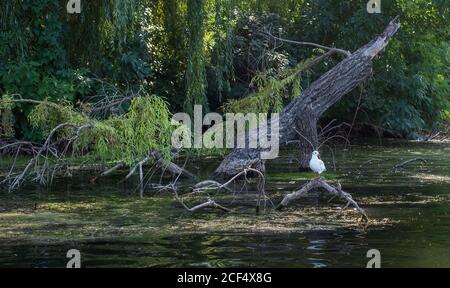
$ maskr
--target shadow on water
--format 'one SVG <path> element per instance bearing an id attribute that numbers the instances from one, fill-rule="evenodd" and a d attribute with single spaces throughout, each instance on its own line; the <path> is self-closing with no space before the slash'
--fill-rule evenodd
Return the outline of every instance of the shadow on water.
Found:
<path id="1" fill-rule="evenodd" d="M 386 142 L 383 146 L 365 144 L 353 146 L 349 150 L 337 149 L 334 168 L 331 154 L 324 150 L 322 154 L 329 171 L 324 176 L 330 181 L 339 181 L 367 211 L 373 222 L 366 230 L 357 224 L 355 218 L 338 208 L 344 204 L 339 201 L 327 202 L 327 196 L 314 194 L 283 212 L 266 211 L 263 215 L 256 216 L 252 207 L 243 210 L 239 213 L 226 214 L 214 211 L 189 214 L 168 194 L 149 194 L 143 199 L 138 199 L 135 181 L 118 185 L 119 175 L 100 180 L 98 184 L 92 185 L 86 180 L 93 176 L 88 173 L 67 179 L 59 179 L 49 191 L 31 185 L 18 192 L 10 193 L 0 192 L 0 267 L 66 267 L 66 251 L 73 248 L 81 250 L 82 267 L 313 267 L 365 267 L 367 250 L 374 248 L 381 251 L 381 267 L 450 267 L 450 145 L 409 143 L 403 144 Z M 296 161 L 285 150 L 281 157 L 267 165 L 267 193 L 273 196 L 273 201 L 278 202 L 284 194 L 291 191 L 316 175 L 296 172 Z M 190 170 L 211 172 L 221 159 L 210 158 L 190 161 Z M 397 164 L 415 157 L 429 158 L 427 163 L 412 163 L 401 170 L 392 168 Z"/>

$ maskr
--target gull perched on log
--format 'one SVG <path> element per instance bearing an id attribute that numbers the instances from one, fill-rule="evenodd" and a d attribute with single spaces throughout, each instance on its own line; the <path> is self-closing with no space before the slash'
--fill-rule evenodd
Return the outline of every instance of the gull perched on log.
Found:
<path id="1" fill-rule="evenodd" d="M 327 170 L 323 161 L 319 159 L 319 152 L 317 151 L 313 151 L 312 154 L 311 161 L 310 159 L 309 165 L 310 169 L 320 175 L 323 172 Z"/>

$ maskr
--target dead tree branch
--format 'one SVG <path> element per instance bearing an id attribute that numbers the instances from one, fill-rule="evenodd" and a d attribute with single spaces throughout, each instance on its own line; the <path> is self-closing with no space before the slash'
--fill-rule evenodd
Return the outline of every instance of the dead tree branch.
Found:
<path id="1" fill-rule="evenodd" d="M 187 206 L 181 201 L 180 202 L 183 206 L 184 208 L 190 212 L 194 212 L 205 208 L 216 208 L 221 210 L 225 212 L 230 212 L 234 211 L 230 209 L 220 205 L 215 202 L 214 200 L 210 199 L 209 200 L 203 203 L 197 205 L 191 208 L 190 208 Z"/>
<path id="2" fill-rule="evenodd" d="M 281 210 L 286 207 L 292 202 L 298 199 L 313 189 L 322 188 L 335 196 L 338 196 L 345 199 L 347 203 L 344 207 L 344 209 L 351 205 L 360 213 L 361 213 L 364 220 L 367 221 L 368 219 L 367 215 L 364 210 L 360 207 L 350 194 L 346 192 L 341 189 L 340 185 L 336 186 L 336 187 L 331 185 L 327 183 L 323 180 L 319 178 L 320 179 L 315 179 L 305 184 L 299 189 L 285 196 L 279 205 L 278 204 L 277 210 Z"/>
<path id="3" fill-rule="evenodd" d="M 115 171 L 124 167 L 126 163 L 120 162 L 119 163 L 112 167 L 102 172 L 102 173 L 95 177 L 90 180 L 91 183 L 94 183 L 98 178 L 107 176 L 108 175 Z"/>
<path id="4" fill-rule="evenodd" d="M 176 200 L 188 211 L 191 212 L 195 212 L 202 209 L 209 208 L 216 208 L 221 210 L 225 212 L 232 212 L 233 210 L 225 207 L 217 203 L 209 197 L 207 201 L 203 203 L 196 205 L 195 206 L 191 208 L 187 206 L 181 198 L 178 193 L 178 188 L 176 184 L 181 175 L 182 174 L 178 174 L 177 178 L 171 183 L 168 184 L 160 187 L 160 190 L 167 190 L 172 191 L 174 195 Z"/>
<path id="5" fill-rule="evenodd" d="M 265 34 L 269 37 L 282 42 L 294 44 L 299 45 L 304 45 L 311 46 L 327 50 L 332 53 L 337 52 L 342 54 L 346 56 L 347 57 L 351 55 L 351 52 L 346 50 L 341 49 L 327 46 L 311 42 L 296 41 L 282 38 L 280 37 L 275 36 L 269 32 L 265 32 Z"/>
<path id="6" fill-rule="evenodd" d="M 164 161 L 164 160 L 160 152 L 156 151 L 153 151 L 149 154 L 153 157 L 154 157 L 160 167 L 164 167 L 164 169 L 170 172 L 175 175 L 182 175 L 192 179 L 196 179 L 197 178 L 195 175 L 183 168 L 182 168 L 174 163 L 169 161 L 169 162 Z"/>
<path id="7" fill-rule="evenodd" d="M 398 164 L 394 166 L 394 169 L 399 169 L 403 168 L 407 165 L 414 162 L 418 162 L 427 163 L 428 159 L 419 157 L 411 159 Z"/>
<path id="8" fill-rule="evenodd" d="M 69 123 L 62 123 L 53 128 L 51 132 L 47 136 L 46 140 L 35 156 L 29 161 L 27 165 L 18 176 L 14 177 L 11 184 L 9 186 L 9 191 L 11 191 L 19 188 L 26 177 L 28 175 L 31 168 L 37 161 L 40 157 L 44 157 L 45 160 L 43 165 L 41 165 L 41 172 L 38 166 L 35 170 L 37 175 L 35 179 L 40 180 L 41 183 L 45 183 L 44 174 L 45 170 L 48 168 L 47 161 L 48 158 L 42 154 L 46 151 L 50 151 L 51 141 L 55 133 L 61 129 L 66 127 L 70 127 L 76 129 L 73 137 L 69 139 L 69 144 L 74 141 L 79 137 L 81 130 L 93 127 L 89 124 L 79 126 L 75 124 Z M 3 179 L 2 183 L 7 182 L 11 179 L 8 178 L 4 180 Z M 56 157 L 58 155 L 53 155 Z"/>

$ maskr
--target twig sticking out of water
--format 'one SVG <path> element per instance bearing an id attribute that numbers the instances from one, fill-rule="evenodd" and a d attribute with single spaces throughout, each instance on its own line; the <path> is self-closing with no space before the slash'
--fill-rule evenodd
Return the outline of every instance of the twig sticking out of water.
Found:
<path id="1" fill-rule="evenodd" d="M 419 162 L 427 163 L 428 159 L 419 157 L 411 159 L 410 159 L 394 166 L 394 169 L 399 169 L 403 168 L 407 165 L 413 162 L 416 162 L 421 161 Z"/>

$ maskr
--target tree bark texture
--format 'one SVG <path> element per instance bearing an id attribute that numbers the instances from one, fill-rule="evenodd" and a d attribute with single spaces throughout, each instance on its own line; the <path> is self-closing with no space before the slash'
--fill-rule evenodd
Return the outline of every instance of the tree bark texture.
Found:
<path id="1" fill-rule="evenodd" d="M 313 148 L 310 143 L 298 134 L 298 131 L 311 142 L 314 146 L 314 150 L 318 148 L 317 122 L 323 113 L 337 102 L 345 95 L 351 91 L 361 83 L 368 79 L 372 72 L 372 62 L 375 57 L 383 51 L 389 41 L 399 28 L 400 24 L 394 19 L 389 24 L 383 33 L 353 53 L 324 74 L 315 81 L 280 112 L 279 119 L 279 144 L 283 145 L 295 140 L 299 140 L 301 168 L 308 168 L 309 159 Z M 239 148 L 241 149 L 235 149 L 228 155 L 224 159 L 215 172 L 215 177 L 228 178 L 238 173 L 248 167 L 256 167 L 259 163 L 260 149 Z M 251 131 L 248 133 L 255 133 L 255 131 Z"/>

